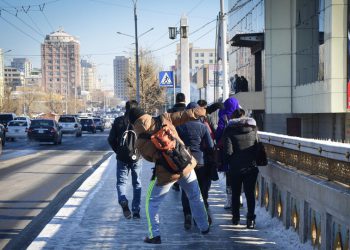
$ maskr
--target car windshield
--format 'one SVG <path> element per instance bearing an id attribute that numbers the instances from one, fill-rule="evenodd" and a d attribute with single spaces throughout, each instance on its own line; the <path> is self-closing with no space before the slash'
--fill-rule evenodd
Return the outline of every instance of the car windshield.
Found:
<path id="1" fill-rule="evenodd" d="M 12 121 L 8 123 L 8 126 L 27 126 L 27 122 L 25 121 L 17 120 L 19 121 L 15 120 L 17 121 Z"/>
<path id="2" fill-rule="evenodd" d="M 94 119 L 94 122 L 100 122 L 102 120 L 98 119 Z"/>
<path id="3" fill-rule="evenodd" d="M 31 127 L 53 127 L 54 123 L 52 120 L 33 120 L 31 124 Z"/>
<path id="4" fill-rule="evenodd" d="M 75 118 L 73 117 L 60 117 L 59 120 L 59 122 L 61 122 L 74 123 L 75 122 Z"/>
<path id="5" fill-rule="evenodd" d="M 81 124 L 92 124 L 92 120 L 90 119 L 81 119 L 80 123 L 81 121 Z"/>
<path id="6" fill-rule="evenodd" d="M 17 117 L 13 120 L 26 120 L 26 117 Z"/>

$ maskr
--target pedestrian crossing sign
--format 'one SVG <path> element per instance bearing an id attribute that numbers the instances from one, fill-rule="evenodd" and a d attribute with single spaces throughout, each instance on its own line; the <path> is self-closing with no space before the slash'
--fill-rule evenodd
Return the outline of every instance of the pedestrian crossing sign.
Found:
<path id="1" fill-rule="evenodd" d="M 160 72 L 159 73 L 159 85 L 162 87 L 173 87 L 174 85 L 174 79 L 173 72 L 171 71 L 162 71 Z"/>

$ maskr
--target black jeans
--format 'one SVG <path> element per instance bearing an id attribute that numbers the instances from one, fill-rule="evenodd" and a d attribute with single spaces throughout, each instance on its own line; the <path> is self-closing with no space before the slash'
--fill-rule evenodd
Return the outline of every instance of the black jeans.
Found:
<path id="1" fill-rule="evenodd" d="M 240 216 L 239 210 L 240 208 L 240 202 L 241 188 L 243 183 L 245 196 L 246 196 L 248 211 L 247 215 L 247 219 L 255 219 L 255 195 L 254 197 L 255 186 L 258 174 L 259 171 L 257 167 L 252 167 L 250 170 L 244 173 L 231 172 L 231 176 L 232 198 L 232 214 L 233 218 L 239 220 Z"/>
<path id="2" fill-rule="evenodd" d="M 198 182 L 204 202 L 205 205 L 207 205 L 208 195 L 211 184 L 211 170 L 209 166 L 203 166 L 199 168 L 195 168 L 195 174 L 196 172 Z M 184 215 L 191 214 L 191 211 L 189 201 L 187 196 L 185 192 L 182 190 L 182 195 L 181 199 L 183 208 Z"/>

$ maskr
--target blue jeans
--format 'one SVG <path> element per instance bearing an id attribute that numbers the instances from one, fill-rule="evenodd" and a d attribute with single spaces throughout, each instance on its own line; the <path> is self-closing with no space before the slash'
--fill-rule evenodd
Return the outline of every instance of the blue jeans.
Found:
<path id="1" fill-rule="evenodd" d="M 122 201 L 123 202 L 128 201 L 126 197 L 126 191 L 129 172 L 131 171 L 133 191 L 132 210 L 132 212 L 139 212 L 140 210 L 141 194 L 141 180 L 140 175 L 142 167 L 142 161 L 140 160 L 135 163 L 125 163 L 117 159 L 117 163 L 116 178 L 117 180 L 116 185 L 118 197 L 118 201 L 120 205 Z"/>
<path id="2" fill-rule="evenodd" d="M 209 227 L 207 214 L 200 191 L 198 184 L 197 178 L 194 170 L 192 170 L 187 176 L 183 176 L 177 181 L 182 189 L 185 191 L 189 200 L 190 206 L 194 220 L 195 220 L 200 231 L 206 231 Z M 160 236 L 159 217 L 159 208 L 166 195 L 170 189 L 174 182 L 172 182 L 163 186 L 156 185 L 156 180 L 152 180 L 148 188 L 146 200 L 146 213 L 148 225 L 149 234 L 149 238 Z"/>

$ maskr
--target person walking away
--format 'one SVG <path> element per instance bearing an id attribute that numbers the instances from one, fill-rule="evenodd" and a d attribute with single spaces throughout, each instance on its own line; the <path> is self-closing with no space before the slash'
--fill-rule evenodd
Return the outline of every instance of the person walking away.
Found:
<path id="1" fill-rule="evenodd" d="M 238 225 L 240 220 L 240 215 L 239 211 L 240 207 L 240 197 L 242 184 L 243 184 L 248 210 L 247 215 L 246 226 L 250 229 L 255 228 L 255 199 L 254 194 L 255 186 L 259 170 L 256 165 L 256 155 L 257 129 L 256 122 L 253 118 L 245 117 L 245 112 L 241 108 L 234 111 L 223 134 L 223 139 L 224 159 L 225 163 L 229 165 L 229 170 L 231 179 L 232 195 L 232 221 L 233 225 Z"/>
<path id="2" fill-rule="evenodd" d="M 186 106 L 186 99 L 185 94 L 180 92 L 176 94 L 175 102 L 176 102 L 172 108 L 166 111 L 169 113 L 172 113 L 185 110 Z M 172 189 L 178 192 L 180 191 L 179 184 L 176 182 L 175 182 L 172 187 Z"/>
<path id="3" fill-rule="evenodd" d="M 204 162 L 205 166 L 209 166 L 209 167 L 211 171 L 211 181 L 215 181 L 219 180 L 219 177 L 217 169 L 217 165 L 218 165 L 215 161 L 214 151 L 212 149 L 208 148 L 203 148 L 204 150 Z M 214 143 L 214 148 L 216 147 L 215 138 L 215 132 L 218 126 L 214 123 L 213 118 L 211 114 L 207 114 L 206 116 L 200 119 L 202 123 L 203 123 L 208 127 L 210 135 Z M 197 104 L 201 107 L 207 108 L 207 101 L 202 99 L 197 101 Z M 210 185 L 211 187 L 211 182 Z"/>
<path id="4" fill-rule="evenodd" d="M 140 156 L 136 149 L 134 144 L 136 141 L 136 135 L 132 128 L 131 124 L 129 123 L 128 116 L 129 110 L 138 106 L 137 101 L 133 100 L 126 102 L 125 115 L 116 118 L 113 124 L 108 137 L 108 141 L 113 150 L 116 154 L 117 161 L 116 174 L 116 185 L 118 201 L 123 210 L 123 214 L 128 220 L 132 216 L 135 220 L 140 218 L 141 187 L 141 180 L 140 175 L 142 167 Z M 133 197 L 131 211 L 130 211 L 126 194 L 128 177 L 130 172 L 131 172 L 133 191 Z"/>
<path id="5" fill-rule="evenodd" d="M 207 234 L 209 231 L 209 227 L 207 215 L 202 197 L 201 197 L 197 179 L 194 169 L 196 162 L 195 158 L 191 157 L 191 162 L 187 164 L 181 172 L 173 172 L 169 171 L 169 167 L 166 163 L 162 154 L 155 146 L 149 138 L 142 138 L 144 134 L 152 135 L 159 130 L 159 127 L 166 126 L 178 143 L 183 143 L 177 133 L 175 127 L 191 120 L 195 120 L 206 115 L 207 113 L 211 113 L 222 107 L 222 104 L 217 103 L 210 106 L 206 109 L 200 107 L 193 109 L 171 113 L 165 113 L 161 115 L 156 119 L 147 114 L 141 108 L 134 108 L 129 111 L 129 119 L 133 126 L 138 138 L 136 142 L 136 147 L 144 158 L 151 162 L 155 162 L 154 176 L 149 186 L 146 199 L 146 212 L 149 231 L 149 236 L 144 239 L 144 243 L 161 244 L 161 240 L 159 224 L 159 208 L 161 204 L 174 182 L 178 181 L 181 187 L 186 193 L 189 199 L 190 205 L 192 209 L 192 214 L 196 222 L 198 227 L 202 234 Z M 159 126 L 159 119 L 161 122 L 161 126 Z"/>
<path id="6" fill-rule="evenodd" d="M 241 76 L 241 86 L 240 91 L 244 92 L 248 92 L 248 83 L 247 79 L 243 76 Z"/>
<path id="7" fill-rule="evenodd" d="M 223 145 L 222 136 L 226 126 L 227 126 L 228 120 L 232 115 L 235 110 L 239 109 L 239 102 L 236 98 L 232 97 L 229 98 L 224 101 L 224 109 L 220 110 L 218 116 L 219 116 L 218 125 L 215 136 L 218 147 L 222 150 L 223 149 Z M 228 165 L 224 164 L 221 169 L 218 169 L 219 172 L 224 172 L 226 175 L 226 200 L 224 206 L 225 209 L 230 209 L 231 207 L 231 200 L 232 196 L 231 181 L 230 173 L 228 170 Z"/>
<path id="8" fill-rule="evenodd" d="M 210 135 L 209 128 L 199 119 L 197 119 L 176 127 L 176 129 L 181 139 L 188 148 L 190 149 L 191 153 L 195 158 L 197 162 L 197 166 L 195 167 L 195 171 L 197 178 L 199 186 L 204 202 L 204 204 L 208 212 L 208 196 L 209 191 L 211 184 L 211 171 L 210 166 L 204 164 L 204 157 L 203 150 L 213 150 L 214 144 L 212 139 Z M 191 210 L 189 201 L 187 196 L 184 190 L 182 190 L 182 202 L 184 217 L 184 227 L 187 231 L 191 228 L 192 218 Z M 186 109 L 192 109 L 200 106 L 196 103 L 192 102 L 187 105 Z M 208 221 L 211 225 L 211 217 L 208 213 Z"/>

